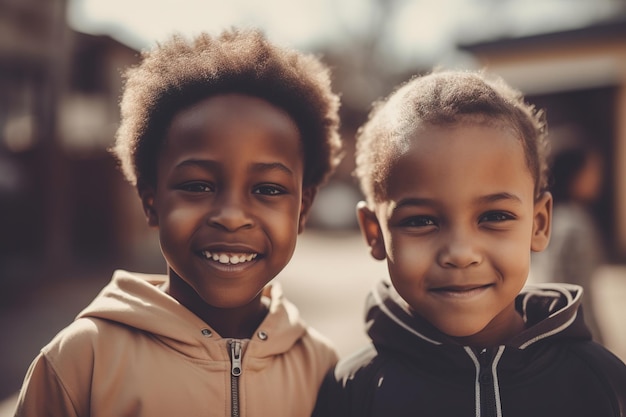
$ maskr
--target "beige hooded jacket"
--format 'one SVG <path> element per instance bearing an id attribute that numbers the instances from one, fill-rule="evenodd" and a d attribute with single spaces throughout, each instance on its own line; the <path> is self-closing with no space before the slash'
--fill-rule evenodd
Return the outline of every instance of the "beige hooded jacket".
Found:
<path id="1" fill-rule="evenodd" d="M 30 366 L 20 394 L 16 417 L 72 416 L 111 417 L 136 416 L 157 417 L 192 416 L 293 417 L 310 415 L 323 377 L 337 360 L 337 355 L 325 339 L 303 323 L 296 308 L 283 298 L 278 285 L 268 286 L 264 294 L 271 299 L 269 312 L 252 339 L 232 340 L 222 338 L 203 321 L 158 288 L 167 277 L 160 275 L 147 275 L 116 271 L 111 282 L 77 318 L 48 344 Z"/>

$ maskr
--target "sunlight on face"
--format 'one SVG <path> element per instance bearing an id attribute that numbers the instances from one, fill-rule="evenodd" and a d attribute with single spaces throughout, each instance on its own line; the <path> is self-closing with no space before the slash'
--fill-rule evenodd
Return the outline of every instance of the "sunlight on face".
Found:
<path id="1" fill-rule="evenodd" d="M 157 187 L 152 193 L 147 193 L 147 204 L 152 205 L 154 216 L 153 226 L 158 226 L 161 248 L 170 270 L 170 294 L 187 307 L 199 298 L 205 303 L 218 308 L 232 308 L 244 306 L 257 299 L 262 289 L 286 266 L 294 251 L 301 218 L 303 163 L 300 134 L 297 126 L 287 113 L 260 99 L 243 95 L 232 94 L 211 97 L 179 112 L 173 119 L 159 157 Z"/>

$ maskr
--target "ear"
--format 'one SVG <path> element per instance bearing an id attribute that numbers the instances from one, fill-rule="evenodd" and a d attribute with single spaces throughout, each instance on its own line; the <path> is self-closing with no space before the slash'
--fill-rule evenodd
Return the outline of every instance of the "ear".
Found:
<path id="1" fill-rule="evenodd" d="M 360 201 L 357 205 L 357 215 L 359 224 L 362 234 L 370 248 L 370 253 L 372 257 L 378 260 L 384 260 L 386 257 L 386 252 L 381 228 L 376 215 L 372 210 L 368 208 L 366 202 Z"/>
<path id="2" fill-rule="evenodd" d="M 154 207 L 154 203 L 155 193 L 153 187 L 142 187 L 139 191 L 140 199 L 141 199 L 145 215 L 149 226 L 154 227 L 158 226 L 159 222 L 158 219 L 158 213 Z"/>
<path id="3" fill-rule="evenodd" d="M 317 193 L 317 187 L 312 186 L 304 188 L 302 194 L 302 198 L 299 218 L 298 227 L 298 232 L 299 234 L 303 232 L 305 227 L 306 222 L 314 200 Z"/>
<path id="4" fill-rule="evenodd" d="M 548 192 L 544 192 L 540 198 L 536 201 L 534 206 L 533 231 L 531 242 L 531 250 L 535 252 L 543 251 L 548 245 L 550 238 L 551 231 L 552 209 L 553 202 L 552 195 Z"/>

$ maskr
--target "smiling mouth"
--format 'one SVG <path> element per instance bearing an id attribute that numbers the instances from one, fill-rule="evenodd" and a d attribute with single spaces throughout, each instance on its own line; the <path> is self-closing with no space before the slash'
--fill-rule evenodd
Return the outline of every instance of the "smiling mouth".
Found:
<path id="1" fill-rule="evenodd" d="M 203 251 L 202 253 L 205 258 L 222 264 L 229 265 L 234 265 L 249 262 L 257 258 L 258 253 L 243 253 L 221 252 L 217 252 Z"/>
<path id="2" fill-rule="evenodd" d="M 434 288 L 430 290 L 430 291 L 442 296 L 449 297 L 454 297 L 459 298 L 470 297 L 474 295 L 478 295 L 487 289 L 493 286 L 493 284 L 484 284 L 486 285 L 466 286 L 458 286 L 444 287 Z"/>

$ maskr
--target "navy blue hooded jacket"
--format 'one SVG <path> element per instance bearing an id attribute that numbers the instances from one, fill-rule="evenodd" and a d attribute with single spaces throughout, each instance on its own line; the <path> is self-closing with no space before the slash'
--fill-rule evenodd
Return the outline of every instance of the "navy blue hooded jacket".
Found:
<path id="1" fill-rule="evenodd" d="M 383 281 L 368 297 L 366 319 L 367 331 L 373 343 L 340 362 L 325 380 L 320 391 L 314 417 L 420 416 L 447 417 L 471 416 L 538 417 L 626 417 L 626 365 L 604 347 L 592 341 L 583 319 L 581 305 L 582 287 L 566 284 L 546 284 L 526 287 L 516 299 L 516 307 L 527 324 L 527 329 L 504 345 L 480 351 L 458 344 L 424 320 L 407 311 L 393 287 Z"/>

